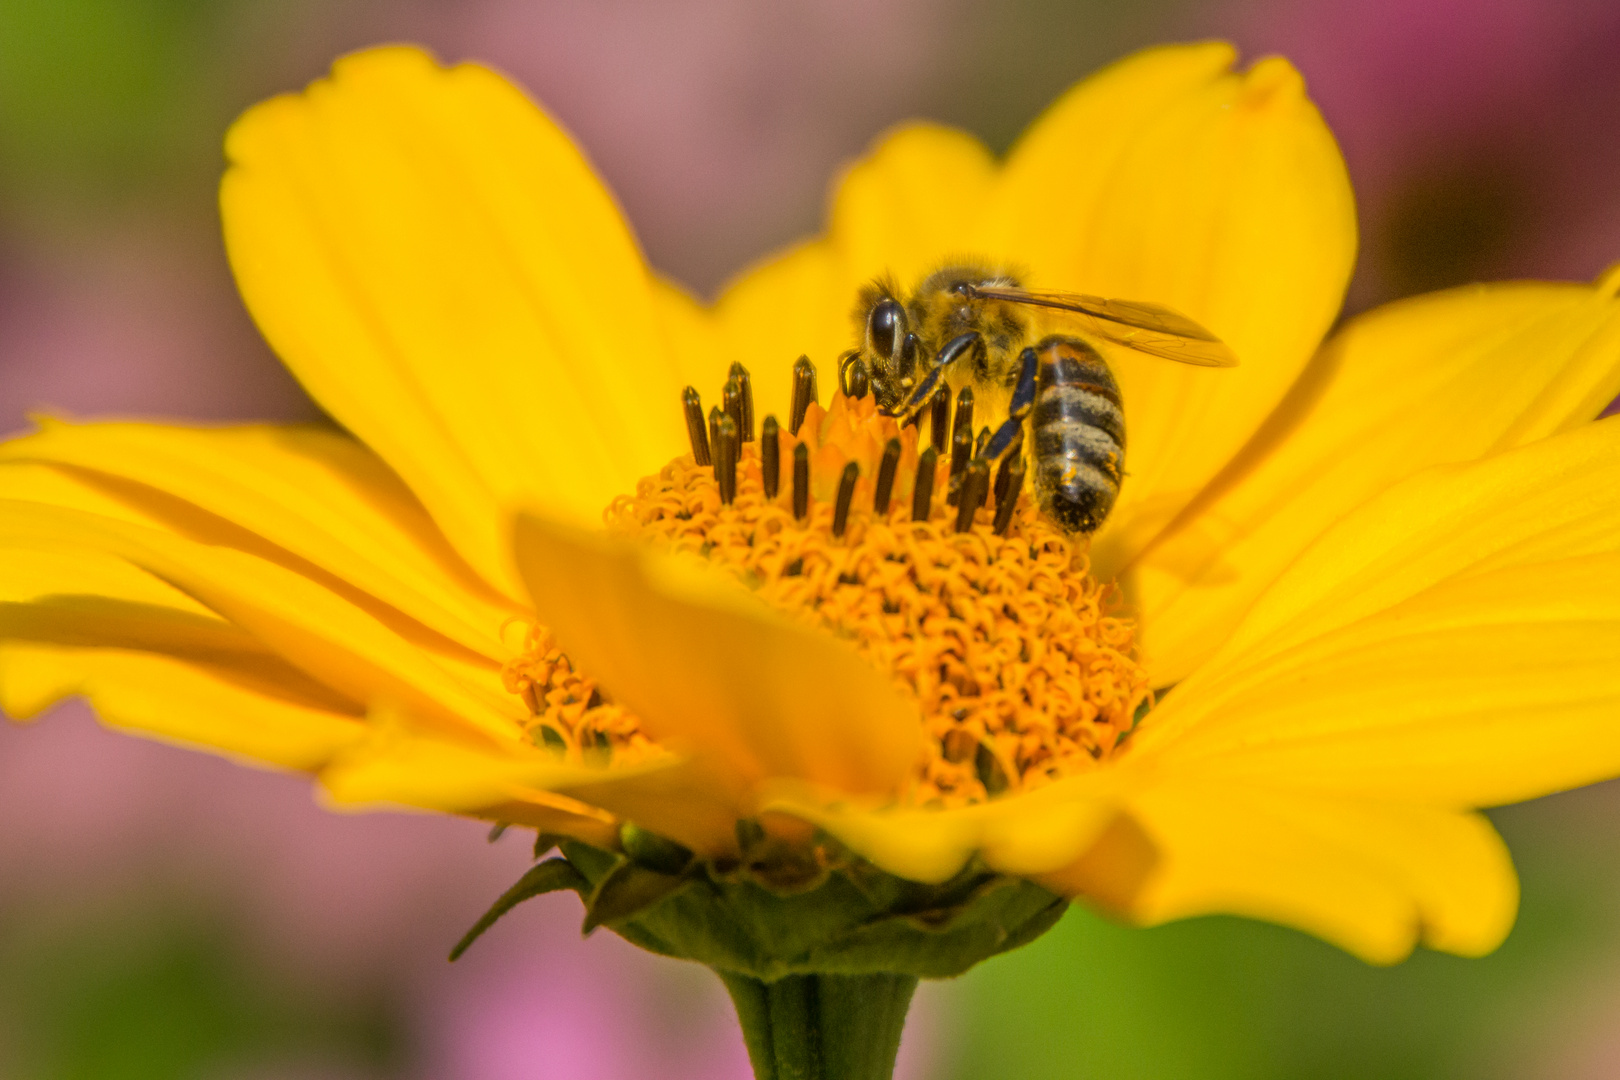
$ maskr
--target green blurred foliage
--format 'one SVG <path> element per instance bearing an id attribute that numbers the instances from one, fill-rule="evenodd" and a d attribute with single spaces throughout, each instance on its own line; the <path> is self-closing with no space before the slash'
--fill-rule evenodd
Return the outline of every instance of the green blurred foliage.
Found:
<path id="1" fill-rule="evenodd" d="M 382 1071 L 402 1059 L 403 1043 L 396 1012 L 382 994 L 325 994 L 305 981 L 279 975 L 263 959 L 246 951 L 244 929 L 201 907 L 194 895 L 179 899 L 156 892 L 134 892 L 96 908 L 17 912 L 0 924 L 0 1074 L 11 1080 L 162 1080 L 228 1072 L 230 1068 L 276 1063 L 341 1063 L 345 1068 Z"/>
<path id="2" fill-rule="evenodd" d="M 210 20 L 220 6 L 207 0 L 0 0 L 0 203 L 12 217 L 27 214 L 69 217 L 94 207 L 125 208 L 130 200 L 162 200 L 174 179 L 218 158 L 211 138 L 209 80 L 203 75 Z"/>
<path id="3" fill-rule="evenodd" d="M 1124 928 L 1077 907 L 1043 941 L 983 965 L 953 988 L 962 1026 L 953 1080 L 1188 1080 L 1436 1080 L 1517 1075 L 1513 1067 L 1542 1056 L 1556 1036 L 1560 1006 L 1573 1004 L 1620 959 L 1620 933 L 1612 914 L 1620 889 L 1620 850 L 1613 845 L 1602 813 L 1591 813 L 1601 793 L 1585 793 L 1499 811 L 1493 815 L 1519 860 L 1524 895 L 1518 924 L 1504 946 L 1484 959 L 1468 959 L 1421 951 L 1394 968 L 1374 968 L 1320 941 L 1276 926 L 1234 918 L 1199 918 L 1148 930 Z"/>
<path id="4" fill-rule="evenodd" d="M 1148 43 L 1185 36 L 1174 28 L 1175 18 L 1199 0 L 995 0 L 965 3 L 953 15 L 959 23 L 954 40 L 940 59 L 941 76 L 933 88 L 931 117 L 968 129 L 998 153 L 1005 153 L 1030 122 L 1082 78 Z"/>

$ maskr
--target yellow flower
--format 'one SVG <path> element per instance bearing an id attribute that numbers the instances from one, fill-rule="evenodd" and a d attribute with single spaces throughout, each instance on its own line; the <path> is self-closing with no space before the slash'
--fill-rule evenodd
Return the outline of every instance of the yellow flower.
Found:
<path id="1" fill-rule="evenodd" d="M 1620 389 L 1620 274 L 1591 285 L 1524 283 L 1472 287 L 1406 301 L 1352 320 L 1328 341 L 1356 248 L 1351 193 L 1337 149 L 1289 64 L 1269 58 L 1238 74 L 1227 45 L 1203 44 L 1146 51 L 1070 90 L 999 163 L 969 135 L 922 123 L 895 129 L 839 181 L 826 233 L 754 267 L 706 309 L 648 271 L 613 201 L 565 133 L 497 74 L 395 47 L 352 55 L 304 93 L 257 106 L 231 130 L 222 202 L 229 254 L 247 304 L 275 350 L 347 433 L 315 426 L 215 428 L 57 421 L 0 447 L 0 705 L 20 717 L 79 693 L 113 726 L 317 775 L 333 803 L 411 805 L 530 825 L 611 848 L 626 820 L 721 858 L 748 817 L 790 841 L 808 821 L 892 874 L 937 883 L 974 858 L 1143 923 L 1223 910 L 1294 924 L 1384 963 L 1422 944 L 1468 955 L 1494 948 L 1514 918 L 1516 883 L 1504 846 L 1476 810 L 1620 774 L 1620 421 L 1590 422 Z M 806 426 L 816 504 L 804 521 L 763 495 L 758 445 L 747 447 L 735 503 L 720 507 L 712 471 L 688 462 L 682 387 L 717 395 L 733 363 L 747 365 L 759 414 L 787 415 L 792 361 L 807 353 L 830 379 L 859 286 L 881 273 L 907 284 L 962 253 L 1018 264 L 1032 285 L 1154 301 L 1198 319 L 1234 348 L 1242 366 L 1215 373 L 1109 352 L 1125 403 L 1131 457 L 1117 506 L 1086 554 L 1024 508 L 1001 539 L 986 508 L 969 531 L 873 513 L 863 486 L 851 521 L 832 527 L 841 464 L 854 460 L 867 480 L 887 422 L 838 396 Z"/>

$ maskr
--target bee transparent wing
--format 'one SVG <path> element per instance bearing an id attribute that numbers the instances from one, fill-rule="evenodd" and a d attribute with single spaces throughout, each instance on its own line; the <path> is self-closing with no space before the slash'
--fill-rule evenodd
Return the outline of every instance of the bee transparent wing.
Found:
<path id="1" fill-rule="evenodd" d="M 1075 293 L 1031 291 L 1020 288 L 996 286 L 973 286 L 973 294 L 980 297 L 1065 311 L 1081 317 L 1091 332 L 1103 339 L 1140 352 L 1177 362 L 1206 367 L 1235 367 L 1239 359 L 1228 346 L 1203 326 L 1167 307 L 1147 302 L 1113 299 Z"/>

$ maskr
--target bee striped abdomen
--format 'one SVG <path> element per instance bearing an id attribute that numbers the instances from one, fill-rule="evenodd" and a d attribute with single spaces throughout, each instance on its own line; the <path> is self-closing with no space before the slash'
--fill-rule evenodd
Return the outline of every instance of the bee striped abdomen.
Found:
<path id="1" fill-rule="evenodd" d="M 1105 362 L 1088 344 L 1074 338 L 1053 336 L 1040 341 L 1036 391 L 1030 418 L 1035 473 L 1034 485 L 1041 512 L 1068 532 L 1091 533 L 1103 522 L 1115 501 L 1123 473 L 1125 435 L 1119 388 Z"/>

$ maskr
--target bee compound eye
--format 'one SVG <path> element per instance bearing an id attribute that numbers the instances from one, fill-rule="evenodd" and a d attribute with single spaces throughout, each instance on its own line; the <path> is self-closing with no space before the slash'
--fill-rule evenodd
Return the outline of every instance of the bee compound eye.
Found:
<path id="1" fill-rule="evenodd" d="M 904 310 L 900 303 L 892 298 L 886 298 L 873 306 L 868 316 L 867 334 L 869 351 L 878 357 L 895 358 L 906 334 L 906 319 Z"/>

